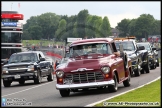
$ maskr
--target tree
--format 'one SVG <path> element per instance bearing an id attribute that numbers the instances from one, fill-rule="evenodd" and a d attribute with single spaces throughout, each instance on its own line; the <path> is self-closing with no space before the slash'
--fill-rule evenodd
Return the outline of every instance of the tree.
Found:
<path id="1" fill-rule="evenodd" d="M 137 18 L 136 25 L 136 26 L 138 33 L 138 38 L 148 38 L 148 34 L 150 34 L 152 30 L 152 26 L 154 22 L 154 20 L 155 20 L 153 16 L 149 14 L 143 14 L 139 16 L 141 17 Z"/>
<path id="2" fill-rule="evenodd" d="M 127 36 L 127 32 L 129 35 L 129 26 L 130 20 L 128 19 L 122 19 L 124 20 L 120 20 L 122 21 L 118 23 L 116 28 L 121 32 L 120 37 L 122 35 L 123 36 Z"/>
<path id="3" fill-rule="evenodd" d="M 66 32 L 66 24 L 67 24 L 65 19 L 62 19 L 59 23 L 58 29 L 57 30 L 55 34 L 58 40 L 59 38 L 61 40 L 62 37 L 66 38 L 64 37 L 66 36 L 64 36 Z"/>
<path id="4" fill-rule="evenodd" d="M 100 26 L 99 31 L 100 29 L 100 33 L 102 36 L 100 37 L 106 37 L 111 35 L 111 29 L 109 21 L 107 17 L 104 17 L 101 25 Z"/>
<path id="5" fill-rule="evenodd" d="M 85 32 L 85 27 L 86 19 L 88 16 L 89 15 L 88 10 L 84 10 L 86 9 L 83 10 L 78 13 L 77 22 L 77 33 L 78 37 L 83 38 L 84 38 L 86 33 Z"/>

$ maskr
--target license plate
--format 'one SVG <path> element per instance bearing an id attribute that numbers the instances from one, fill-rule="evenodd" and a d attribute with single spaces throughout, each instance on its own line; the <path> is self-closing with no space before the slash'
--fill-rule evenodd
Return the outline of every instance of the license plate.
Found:
<path id="1" fill-rule="evenodd" d="M 66 79 L 64 80 L 64 84 L 72 84 L 72 80 Z"/>
<path id="2" fill-rule="evenodd" d="M 20 77 L 20 75 L 15 75 L 14 77 L 15 79 L 19 79 Z"/>

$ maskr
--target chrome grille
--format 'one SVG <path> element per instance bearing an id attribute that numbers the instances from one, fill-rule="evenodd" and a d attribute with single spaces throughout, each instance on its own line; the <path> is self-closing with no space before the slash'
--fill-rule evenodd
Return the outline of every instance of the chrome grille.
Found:
<path id="1" fill-rule="evenodd" d="M 80 83 L 95 82 L 100 80 L 104 80 L 104 77 L 101 72 L 85 72 L 83 73 L 78 73 L 70 74 L 66 74 L 65 79 L 72 80 L 72 83 Z"/>
<path id="2" fill-rule="evenodd" d="M 10 67 L 7 69 L 12 69 L 23 68 L 27 68 L 27 66 L 13 66 L 15 67 Z"/>
<path id="3" fill-rule="evenodd" d="M 23 69 L 19 70 L 9 70 L 9 72 L 24 72 L 28 70 L 26 69 Z"/>
<path id="4" fill-rule="evenodd" d="M 27 66 L 14 66 L 12 67 L 8 67 L 10 73 L 11 72 L 23 72 L 27 71 Z"/>

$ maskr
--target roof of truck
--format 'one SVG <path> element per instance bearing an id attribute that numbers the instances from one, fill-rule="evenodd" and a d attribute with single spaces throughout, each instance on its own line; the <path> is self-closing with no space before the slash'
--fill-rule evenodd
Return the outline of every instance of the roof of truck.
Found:
<path id="1" fill-rule="evenodd" d="M 43 53 L 40 51 L 27 51 L 23 52 L 13 53 L 14 54 L 18 54 L 31 53 L 41 53 L 39 52 Z"/>
<path id="2" fill-rule="evenodd" d="M 103 41 L 110 42 L 114 40 L 111 38 L 93 38 L 91 39 L 86 39 L 73 42 L 70 44 L 74 44 L 87 43 L 92 42 Z"/>

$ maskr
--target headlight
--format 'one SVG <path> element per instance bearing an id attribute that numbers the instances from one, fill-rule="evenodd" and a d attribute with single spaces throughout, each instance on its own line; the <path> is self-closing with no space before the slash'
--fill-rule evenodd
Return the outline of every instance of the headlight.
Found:
<path id="1" fill-rule="evenodd" d="M 3 68 L 2 71 L 2 73 L 8 73 L 8 68 Z"/>
<path id="2" fill-rule="evenodd" d="M 28 71 L 30 71 L 34 70 L 34 65 L 29 65 L 28 67 Z"/>
<path id="3" fill-rule="evenodd" d="M 105 74 L 109 73 L 110 72 L 110 68 L 108 67 L 102 67 L 101 69 L 104 73 Z"/>
<path id="4" fill-rule="evenodd" d="M 61 78 L 62 76 L 63 78 L 64 72 L 62 71 L 57 71 L 56 73 L 57 77 Z"/>

